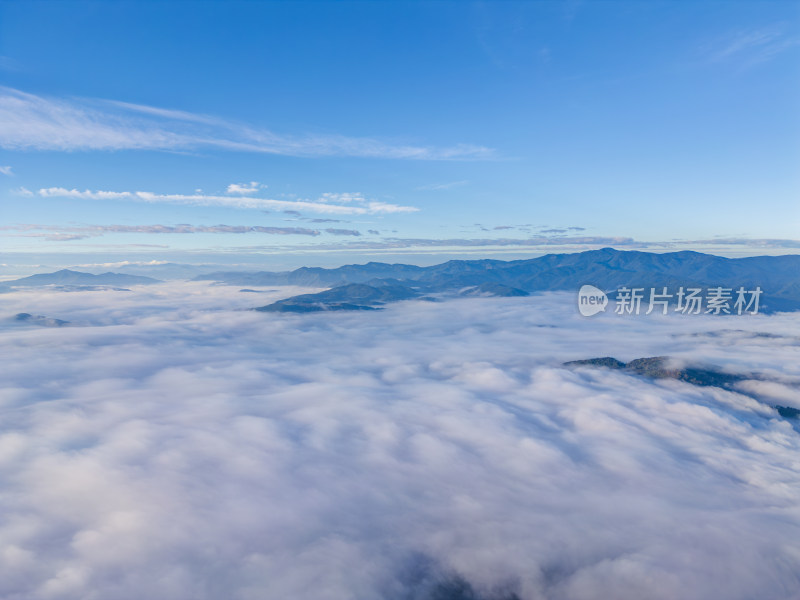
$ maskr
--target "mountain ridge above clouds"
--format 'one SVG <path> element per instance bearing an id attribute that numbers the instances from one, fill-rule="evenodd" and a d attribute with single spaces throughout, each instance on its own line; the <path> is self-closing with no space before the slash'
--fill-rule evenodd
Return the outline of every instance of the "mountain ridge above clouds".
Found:
<path id="1" fill-rule="evenodd" d="M 309 312 L 351 310 L 375 310 L 389 302 L 421 297 L 419 293 L 411 288 L 403 285 L 380 285 L 374 286 L 361 283 L 351 283 L 329 289 L 319 293 L 299 295 L 277 301 L 271 304 L 254 309 L 263 312 Z"/>
<path id="2" fill-rule="evenodd" d="M 468 260 L 453 260 L 427 267 L 404 264 L 370 262 L 362 265 L 352 264 L 334 268 L 304 267 L 291 271 L 273 272 L 219 271 L 193 277 L 194 282 L 207 280 L 235 285 L 255 284 L 264 285 L 299 285 L 332 286 L 348 283 L 363 283 L 369 280 L 390 278 L 434 284 L 445 281 L 449 284 L 478 285 L 491 280 L 531 291 L 570 289 L 594 276 L 596 286 L 608 288 L 633 284 L 654 285 L 653 275 L 680 277 L 683 286 L 715 280 L 723 285 L 734 280 L 733 285 L 768 285 L 800 293 L 800 255 L 791 255 L 729 258 L 689 251 L 657 254 L 639 251 L 622 251 L 605 249 L 565 254 L 550 254 L 536 258 L 510 261 L 490 259 Z"/>
<path id="3" fill-rule="evenodd" d="M 8 292 L 20 288 L 56 286 L 66 286 L 74 290 L 84 287 L 90 289 L 103 286 L 148 285 L 162 282 L 160 280 L 149 277 L 108 272 L 100 274 L 95 274 L 65 269 L 56 272 L 37 274 L 13 280 L 0 282 L 0 292 Z"/>
<path id="4" fill-rule="evenodd" d="M 187 280 L 219 268 L 219 265 L 211 264 L 190 264 L 154 261 L 144 262 L 135 262 L 123 261 L 118 263 L 114 263 L 91 265 L 76 265 L 68 268 L 90 273 L 99 274 L 111 269 L 120 274 L 145 276 L 163 280 Z M 230 265 L 231 270 L 246 270 L 245 267 Z M 247 268 L 252 269 L 252 265 Z"/>
<path id="5" fill-rule="evenodd" d="M 19 313 L 7 320 L 17 324 L 32 325 L 43 327 L 61 327 L 69 325 L 69 321 L 67 321 L 42 315 L 33 315 L 29 313 Z"/>
<path id="6" fill-rule="evenodd" d="M 602 368 L 621 371 L 649 379 L 673 379 L 700 387 L 714 387 L 746 395 L 770 406 L 776 410 L 781 417 L 793 419 L 800 418 L 800 409 L 794 406 L 776 404 L 768 397 L 742 384 L 748 382 L 769 381 L 768 377 L 755 373 L 731 373 L 712 366 L 684 364 L 667 356 L 643 357 L 625 363 L 615 358 L 607 356 L 596 358 L 574 360 L 563 363 L 565 367 L 577 368 L 581 367 Z M 797 395 L 796 402 L 800 407 L 800 390 L 795 383 L 792 388 Z"/>
<path id="7" fill-rule="evenodd" d="M 605 248 L 572 254 L 551 254 L 531 259 L 507 261 L 491 259 L 469 260 L 453 260 L 427 267 L 375 262 L 345 265 L 337 268 L 304 267 L 290 271 L 219 271 L 193 277 L 190 281 L 209 281 L 214 284 L 252 287 L 290 285 L 313 287 L 342 288 L 335 293 L 314 297 L 306 294 L 283 300 L 273 310 L 283 310 L 290 305 L 301 307 L 290 312 L 307 312 L 310 306 L 315 310 L 360 309 L 379 306 L 392 301 L 442 294 L 450 296 L 511 296 L 546 291 L 574 291 L 587 283 L 604 290 L 612 296 L 620 287 L 667 288 L 674 293 L 679 287 L 696 287 L 761 288 L 760 312 L 800 311 L 800 255 L 793 255 L 728 258 L 690 251 L 659 254 L 639 251 L 621 251 Z M 20 288 L 47 286 L 70 286 L 69 291 L 93 289 L 87 286 L 120 286 L 154 284 L 162 280 L 144 276 L 110 272 L 97 274 L 65 269 L 0 283 L 0 293 Z M 345 286 L 361 284 L 374 288 L 366 294 L 373 299 L 366 303 L 364 293 Z M 387 296 L 386 287 L 390 287 L 395 291 Z"/>
<path id="8" fill-rule="evenodd" d="M 589 283 L 611 294 L 622 287 L 667 288 L 674 293 L 680 287 L 714 288 L 720 286 L 735 290 L 742 286 L 749 290 L 761 287 L 760 312 L 768 312 L 800 310 L 800 255 L 732 259 L 688 251 L 662 254 L 604 249 L 571 254 L 553 254 L 533 259 L 509 261 L 493 260 L 455 260 L 428 267 L 370 262 L 364 265 L 348 265 L 333 269 L 305 268 L 284 272 L 218 272 L 196 277 L 194 281 L 212 281 L 218 284 L 257 286 L 290 285 L 328 286 L 337 291 L 336 303 L 349 302 L 359 306 L 374 305 L 358 303 L 359 296 L 348 296 L 348 285 L 361 284 L 373 287 L 372 296 L 378 296 L 377 289 L 386 285 L 409 289 L 400 300 L 430 294 L 471 295 L 464 290 L 477 288 L 473 295 L 504 296 L 546 291 L 576 291 L 581 285 Z M 314 297 L 308 295 L 280 301 L 272 311 L 291 304 L 317 307 L 321 311 L 331 299 L 328 291 Z"/>

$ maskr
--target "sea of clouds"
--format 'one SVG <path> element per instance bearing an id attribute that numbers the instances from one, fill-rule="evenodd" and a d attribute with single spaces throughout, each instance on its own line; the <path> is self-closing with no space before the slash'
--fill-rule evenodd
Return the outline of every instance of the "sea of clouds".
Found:
<path id="1" fill-rule="evenodd" d="M 659 354 L 765 376 L 751 390 L 793 405 L 800 376 L 800 318 L 796 315 L 723 317 L 578 315 L 573 294 L 557 293 L 521 298 L 396 303 L 383 311 L 294 315 L 243 311 L 298 292 L 286 288 L 257 294 L 201 283 L 172 283 L 119 292 L 17 292 L 3 295 L 0 331 L 0 597 L 6 600 L 73 599 L 246 600 L 649 599 L 786 599 L 800 597 L 800 435 L 791 422 L 749 396 L 670 380 L 651 381 L 614 370 L 563 368 L 562 361 L 610 355 L 623 361 Z M 21 311 L 71 321 L 67 328 L 38 327 L 6 320 Z"/>

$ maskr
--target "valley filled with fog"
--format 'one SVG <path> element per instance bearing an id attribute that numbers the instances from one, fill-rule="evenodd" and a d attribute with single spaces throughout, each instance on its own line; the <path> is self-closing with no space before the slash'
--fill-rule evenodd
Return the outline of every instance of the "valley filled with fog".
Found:
<path id="1" fill-rule="evenodd" d="M 766 402 L 800 408 L 800 325 L 796 313 L 732 316 L 578 314 L 573 293 L 555 292 L 516 298 L 479 298 L 397 302 L 377 311 L 276 314 L 247 310 L 315 288 L 275 287 L 249 293 L 204 282 L 171 282 L 121 291 L 17 291 L 4 294 L 0 320 L 3 396 L 0 405 L 0 597 L 8 599 L 286 599 L 311 600 L 490 598 L 494 599 L 781 599 L 800 595 L 800 437 L 797 420 L 783 418 Z M 563 362 L 607 355 L 622 361 L 659 355 L 761 377 L 747 384 L 758 397 L 672 380 L 652 380 L 606 369 L 565 368 Z M 20 312 L 69 322 L 63 327 L 46 327 L 13 319 Z"/>

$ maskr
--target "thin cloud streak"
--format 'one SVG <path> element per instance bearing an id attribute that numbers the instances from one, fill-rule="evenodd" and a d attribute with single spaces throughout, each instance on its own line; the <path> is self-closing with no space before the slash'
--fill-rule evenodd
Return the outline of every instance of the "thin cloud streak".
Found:
<path id="1" fill-rule="evenodd" d="M 152 225 L 101 225 L 69 227 L 27 224 L 10 226 L 2 226 L 0 230 L 9 231 L 34 231 L 34 233 L 16 234 L 27 237 L 43 237 L 56 241 L 62 241 L 70 239 L 84 239 L 90 237 L 95 237 L 110 233 L 167 234 L 193 234 L 202 233 L 225 234 L 239 234 L 256 233 L 276 235 L 290 235 L 319 236 L 321 231 L 314 229 L 295 227 L 243 226 L 222 225 L 208 226 L 182 224 L 172 226 L 156 224 Z M 325 230 L 329 232 L 336 231 L 346 231 L 349 233 L 338 235 L 360 235 L 357 231 L 347 230 Z M 47 233 L 38 233 L 44 229 Z"/>
<path id="2" fill-rule="evenodd" d="M 347 245 L 352 248 L 371 249 L 428 248 L 447 247 L 511 247 L 516 246 L 523 247 L 572 245 L 591 246 L 603 246 L 634 248 L 643 247 L 649 243 L 639 241 L 629 237 L 585 236 L 559 236 L 539 236 L 527 238 L 446 238 L 442 239 L 426 238 L 384 238 L 380 241 L 351 242 Z"/>
<path id="3" fill-rule="evenodd" d="M 724 246 L 739 246 L 755 248 L 772 249 L 796 249 L 800 248 L 800 239 L 784 239 L 762 238 L 715 238 L 696 240 L 676 242 L 676 244 L 698 246 L 713 246 L 717 245 Z"/>
<path id="4" fill-rule="evenodd" d="M 330 234 L 340 236 L 361 236 L 361 233 L 357 230 L 337 228 L 328 228 L 324 231 Z"/>
<path id="5" fill-rule="evenodd" d="M 457 187 L 463 186 L 469 184 L 469 180 L 460 180 L 446 183 L 432 184 L 420 186 L 414 189 L 418 191 L 433 191 L 448 190 Z"/>
<path id="6" fill-rule="evenodd" d="M 362 250 L 417 249 L 455 248 L 464 249 L 530 247 L 555 248 L 560 247 L 565 250 L 588 249 L 603 247 L 631 249 L 672 250 L 689 248 L 694 249 L 710 247 L 733 247 L 757 249 L 792 250 L 800 248 L 800 240 L 761 238 L 757 239 L 741 238 L 718 238 L 694 240 L 655 240 L 647 241 L 625 236 L 576 236 L 564 235 L 563 232 L 583 228 L 549 229 L 550 234 L 523 238 L 410 238 L 384 237 L 380 240 L 349 242 L 345 245 L 326 245 L 319 248 Z"/>
<path id="7" fill-rule="evenodd" d="M 60 99 L 43 97 L 6 87 L 0 87 L 0 147 L 11 150 L 70 151 L 157 150 L 174 151 L 207 147 L 232 151 L 251 152 L 304 157 L 338 156 L 395 159 L 438 160 L 482 159 L 492 157 L 493 150 L 479 145 L 461 144 L 445 147 L 407 145 L 369 138 L 357 138 L 338 135 L 327 136 L 311 135 L 282 135 L 210 116 L 114 101 L 91 99 Z"/>
<path id="8" fill-rule="evenodd" d="M 346 242 L 323 242 L 312 245 L 290 245 L 235 247 L 226 248 L 225 252 L 273 251 L 306 253 L 315 251 L 368 252 L 414 251 L 431 254 L 440 254 L 450 249 L 461 252 L 509 252 L 516 248 L 537 252 L 569 252 L 607 247 L 656 251 L 689 249 L 701 251 L 726 252 L 730 249 L 766 251 L 800 251 L 800 240 L 763 238 L 744 238 L 738 237 L 689 240 L 642 240 L 625 236 L 604 236 L 564 235 L 570 231 L 582 230 L 582 227 L 542 229 L 542 234 L 523 238 L 496 237 L 472 238 L 424 238 L 374 237 Z M 362 237 L 362 232 L 355 229 L 331 227 L 320 229 L 315 228 L 235 225 L 150 224 L 146 225 L 90 225 L 70 226 L 39 224 L 14 224 L 0 227 L 10 237 L 30 237 L 62 242 L 118 233 L 151 235 L 170 234 L 248 234 L 295 235 L 317 237 L 323 234 L 347 237 Z M 346 222 L 340 219 L 320 218 L 300 218 L 304 221 L 315 224 Z M 91 192 L 92 196 L 99 198 L 107 194 L 117 196 L 114 192 Z M 382 235 L 379 230 L 368 229 L 370 236 Z M 504 231 L 513 226 L 497 226 L 493 230 Z M 344 206 L 345 211 L 352 210 L 353 206 Z M 329 203 L 320 206 L 334 208 Z"/>
<path id="9" fill-rule="evenodd" d="M 223 196 L 199 194 L 159 194 L 141 191 L 131 192 L 117 192 L 113 191 L 68 189 L 62 187 L 40 188 L 38 195 L 45 198 L 65 198 L 98 200 L 129 201 L 200 206 L 218 206 L 243 209 L 272 210 L 290 210 L 344 215 L 406 213 L 417 212 L 418 208 L 366 200 L 351 206 L 349 198 L 346 205 L 334 204 L 335 198 L 323 196 L 319 201 L 293 201 L 258 198 L 247 196 Z"/>
<path id="10" fill-rule="evenodd" d="M 748 68 L 768 61 L 787 51 L 800 45 L 800 39 L 788 36 L 780 25 L 771 27 L 738 32 L 725 40 L 718 42 L 716 47 L 708 51 L 710 62 L 720 62 L 732 60 L 739 60 Z"/>

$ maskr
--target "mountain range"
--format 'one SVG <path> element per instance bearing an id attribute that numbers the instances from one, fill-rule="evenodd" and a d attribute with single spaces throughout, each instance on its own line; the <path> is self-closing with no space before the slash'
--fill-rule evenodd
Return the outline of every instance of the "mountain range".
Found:
<path id="1" fill-rule="evenodd" d="M 199 276 L 193 279 L 240 286 L 296 285 L 333 288 L 319 294 L 307 294 L 280 301 L 264 310 L 300 312 L 352 308 L 377 307 L 390 301 L 439 295 L 473 295 L 496 296 L 520 295 L 544 291 L 576 291 L 584 284 L 594 285 L 613 296 L 621 287 L 666 288 L 674 293 L 680 287 L 697 287 L 705 289 L 721 286 L 735 290 L 742 286 L 749 290 L 761 287 L 760 312 L 800 310 L 800 255 L 729 258 L 688 251 L 661 254 L 636 251 L 622 251 L 605 249 L 568 254 L 552 254 L 533 259 L 509 261 L 495 260 L 454 260 L 428 267 L 372 262 L 362 265 L 348 265 L 334 269 L 306 268 L 283 272 L 217 272 Z M 372 291 L 351 284 L 371 287 Z"/>
<path id="2" fill-rule="evenodd" d="M 605 291 L 613 299 L 620 288 L 666 288 L 673 294 L 680 288 L 696 287 L 705 290 L 719 286 L 736 290 L 740 287 L 750 290 L 761 287 L 759 312 L 791 311 L 800 310 L 800 255 L 729 258 L 687 251 L 660 254 L 637 251 L 606 249 L 567 254 L 552 254 L 525 260 L 454 260 L 427 267 L 413 265 L 372 262 L 332 268 L 304 267 L 292 271 L 268 272 L 219 271 L 193 277 L 192 281 L 210 281 L 220 285 L 234 285 L 248 288 L 286 285 L 329 288 L 322 292 L 291 297 L 257 309 L 270 312 L 306 312 L 326 310 L 365 310 L 379 308 L 390 302 L 415 298 L 435 301 L 445 297 L 500 296 L 521 296 L 544 291 L 577 291 L 583 284 L 590 284 Z M 43 286 L 70 291 L 160 283 L 156 278 L 112 272 L 95 274 L 65 269 L 52 273 L 40 274 L 0 283 L 0 292 Z"/>
<path id="3" fill-rule="evenodd" d="M 148 277 L 108 272 L 101 274 L 94 274 L 65 269 L 50 273 L 38 274 L 10 281 L 0 282 L 0 292 L 7 292 L 21 288 L 44 287 L 55 287 L 68 290 L 81 290 L 102 289 L 108 286 L 119 286 L 144 285 L 160 283 L 160 280 Z"/>

